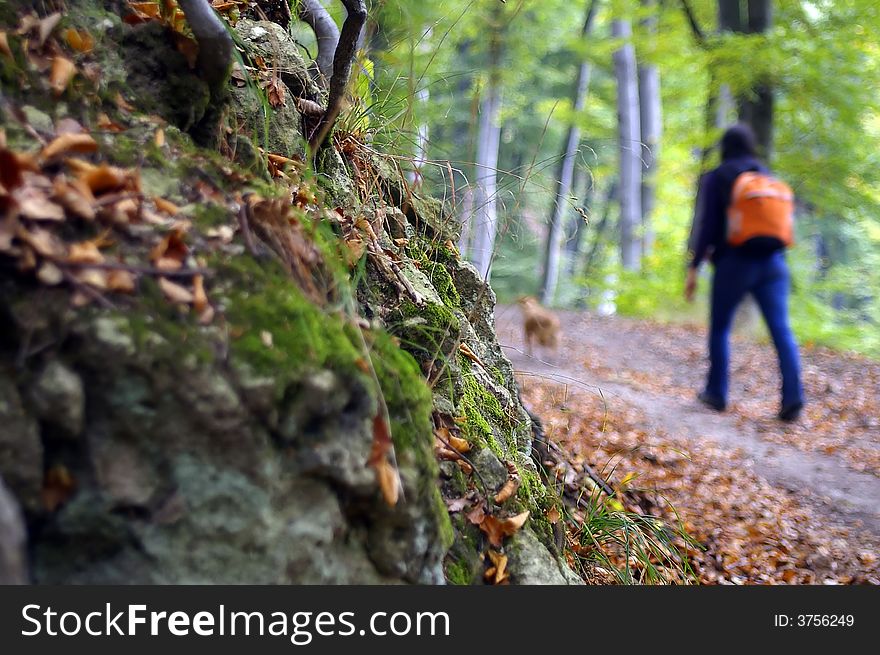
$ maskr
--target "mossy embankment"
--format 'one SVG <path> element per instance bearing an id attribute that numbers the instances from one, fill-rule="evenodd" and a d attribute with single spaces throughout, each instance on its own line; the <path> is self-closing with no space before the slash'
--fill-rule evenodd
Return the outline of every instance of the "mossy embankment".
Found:
<path id="1" fill-rule="evenodd" d="M 512 370 L 494 336 L 492 291 L 452 248 L 453 223 L 438 202 L 420 198 L 376 155 L 328 148 L 315 171 L 302 164 L 302 118 L 292 103 L 272 109 L 254 85 L 232 86 L 225 105 L 202 103 L 202 84 L 175 47 L 174 36 L 159 21 L 127 26 L 106 2 L 76 1 L 54 30 L 88 30 L 95 42 L 89 52 L 71 52 L 60 37 L 49 43 L 77 66 L 77 74 L 61 94 L 54 93 L 23 38 L 9 37 L 13 57 L 0 60 L 0 77 L 11 108 L 2 118 L 6 146 L 11 153 L 33 153 L 74 124 L 94 136 L 98 151 L 79 157 L 91 166 L 109 164 L 129 172 L 137 210 L 122 221 L 117 199 L 104 199 L 92 221 L 70 218 L 52 227 L 66 257 L 73 243 L 100 243 L 102 262 L 130 273 L 134 286 L 123 294 L 73 275 L 46 284 L 39 252 L 31 269 L 24 265 L 27 245 L 14 239 L 0 257 L 0 388 L 0 420 L 9 427 L 0 438 L 0 474 L 22 510 L 28 534 L 29 579 L 38 582 L 481 583 L 488 543 L 458 499 L 500 518 L 530 512 L 526 526 L 495 549 L 509 553 L 511 582 L 567 582 L 575 579 L 561 560 L 546 513 L 557 502 L 531 464 L 531 421 L 518 399 Z M 314 92 L 296 44 L 273 24 L 241 20 L 235 30 L 245 60 L 272 51 L 286 66 L 287 92 Z M 389 460 L 400 479 L 400 497 L 392 504 L 372 463 L 384 420 L 392 438 Z M 172 294 L 157 265 L 166 249 L 202 281 L 174 278 L 194 297 L 202 284 L 207 303 Z M 436 432 L 442 427 L 470 444 L 465 459 L 438 461 Z M 38 173 L 52 180 L 75 175 L 70 163 L 46 163 Z M 519 486 L 509 498 L 493 500 L 510 481 Z M 364 166 L 382 187 L 364 185 Z M 19 15 L 3 17 L 10 35 Z M 206 132 L 221 138 L 207 147 Z"/>

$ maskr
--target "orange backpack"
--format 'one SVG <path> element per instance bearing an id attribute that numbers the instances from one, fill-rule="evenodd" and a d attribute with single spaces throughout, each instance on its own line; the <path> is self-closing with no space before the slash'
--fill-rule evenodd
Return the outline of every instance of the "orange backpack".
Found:
<path id="1" fill-rule="evenodd" d="M 739 246 L 756 237 L 766 237 L 778 239 L 785 247 L 790 247 L 794 241 L 793 227 L 794 197 L 792 190 L 787 184 L 767 174 L 758 172 L 745 172 L 737 177 L 732 188 L 731 199 L 727 215 L 727 242 L 734 246 Z"/>

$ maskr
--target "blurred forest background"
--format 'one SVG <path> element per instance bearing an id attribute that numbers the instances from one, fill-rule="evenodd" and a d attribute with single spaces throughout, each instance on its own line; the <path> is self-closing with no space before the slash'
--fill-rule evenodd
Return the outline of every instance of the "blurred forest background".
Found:
<path id="1" fill-rule="evenodd" d="M 793 321 L 800 340 L 880 356 L 880 100 L 878 94 L 880 6 L 869 0 L 546 0 L 538 3 L 525 0 L 373 0 L 363 44 L 357 103 L 348 127 L 381 149 L 400 155 L 412 181 L 445 200 L 464 228 L 459 248 L 488 276 L 502 303 L 530 293 L 551 306 L 592 308 L 601 312 L 689 321 L 703 320 L 705 305 L 687 306 L 681 296 L 698 177 L 718 161 L 713 146 L 724 127 L 739 120 L 753 125 L 771 168 L 794 188 L 798 198 L 797 245 L 789 254 L 794 276 Z M 311 35 L 304 27 L 300 39 L 308 48 Z"/>

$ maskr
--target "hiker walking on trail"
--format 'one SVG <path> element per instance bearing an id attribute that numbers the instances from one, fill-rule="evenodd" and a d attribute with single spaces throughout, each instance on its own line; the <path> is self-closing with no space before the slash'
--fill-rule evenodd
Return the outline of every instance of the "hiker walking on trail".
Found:
<path id="1" fill-rule="evenodd" d="M 782 379 L 782 398 L 779 418 L 786 421 L 797 420 L 804 403 L 798 349 L 788 320 L 789 274 L 784 249 L 793 243 L 793 195 L 788 186 L 771 176 L 765 166 L 757 158 L 754 134 L 747 126 L 737 125 L 727 130 L 721 140 L 721 165 L 705 176 L 701 210 L 696 217 L 697 238 L 687 275 L 685 297 L 692 302 L 696 288 L 698 267 L 707 256 L 714 266 L 712 286 L 709 344 L 710 368 L 705 388 L 698 396 L 701 402 L 718 411 L 724 411 L 727 405 L 730 334 L 736 308 L 749 292 L 755 298 L 771 335 L 778 355 Z"/>

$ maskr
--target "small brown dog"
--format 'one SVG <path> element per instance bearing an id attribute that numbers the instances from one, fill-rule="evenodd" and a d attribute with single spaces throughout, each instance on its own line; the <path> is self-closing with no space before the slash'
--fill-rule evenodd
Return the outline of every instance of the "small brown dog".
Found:
<path id="1" fill-rule="evenodd" d="M 528 355 L 532 356 L 532 338 L 541 346 L 555 350 L 558 346 L 560 330 L 560 324 L 558 318 L 551 312 L 539 304 L 536 298 L 529 296 L 524 296 L 517 301 L 522 312 L 524 333 Z"/>

